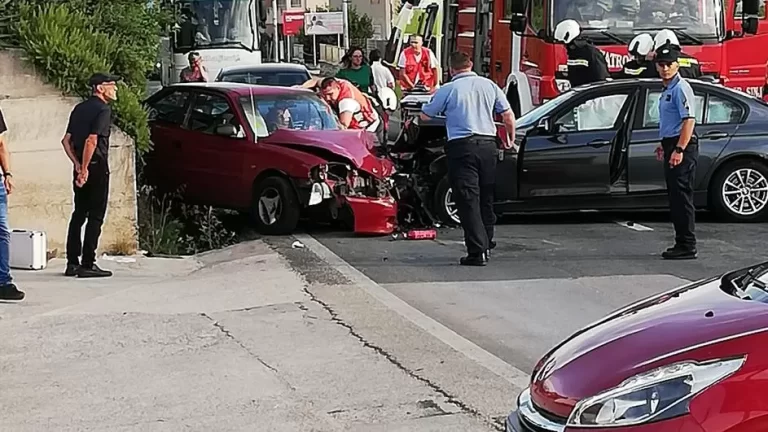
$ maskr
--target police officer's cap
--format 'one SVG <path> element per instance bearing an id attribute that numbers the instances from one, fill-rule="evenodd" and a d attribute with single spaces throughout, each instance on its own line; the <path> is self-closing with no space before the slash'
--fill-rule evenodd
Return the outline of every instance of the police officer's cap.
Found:
<path id="1" fill-rule="evenodd" d="M 674 46 L 668 44 L 661 47 L 656 51 L 656 55 L 655 60 L 658 63 L 668 63 L 677 62 L 679 57 L 680 53 Z"/>
<path id="2" fill-rule="evenodd" d="M 89 80 L 89 85 L 94 87 L 105 83 L 121 81 L 121 77 L 104 73 L 94 73 Z"/>

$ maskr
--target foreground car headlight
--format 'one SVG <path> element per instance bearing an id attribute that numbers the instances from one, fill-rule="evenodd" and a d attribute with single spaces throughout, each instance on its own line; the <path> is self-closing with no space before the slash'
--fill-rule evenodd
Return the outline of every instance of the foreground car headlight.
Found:
<path id="1" fill-rule="evenodd" d="M 745 363 L 745 357 L 735 359 L 719 360 L 705 363 L 685 362 L 665 366 L 633 377 L 614 388 L 592 397 L 580 401 L 574 408 L 567 422 L 568 426 L 624 426 L 641 424 L 653 420 L 657 421 L 676 416 L 686 412 L 691 398 L 712 385 L 736 372 Z"/>

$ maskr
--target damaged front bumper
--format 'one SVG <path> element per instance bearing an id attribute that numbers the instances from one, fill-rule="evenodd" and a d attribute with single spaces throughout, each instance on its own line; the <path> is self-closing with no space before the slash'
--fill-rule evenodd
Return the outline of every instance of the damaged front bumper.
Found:
<path id="1" fill-rule="evenodd" d="M 385 235 L 393 233 L 397 225 L 397 203 L 390 191 L 394 182 L 389 178 L 378 178 L 369 173 L 359 171 L 346 164 L 336 163 L 329 163 L 324 165 L 314 167 L 310 172 L 311 189 L 308 203 L 310 207 L 329 205 L 335 215 L 339 207 L 345 207 L 350 210 L 353 221 L 353 229 L 356 234 L 376 234 Z"/>

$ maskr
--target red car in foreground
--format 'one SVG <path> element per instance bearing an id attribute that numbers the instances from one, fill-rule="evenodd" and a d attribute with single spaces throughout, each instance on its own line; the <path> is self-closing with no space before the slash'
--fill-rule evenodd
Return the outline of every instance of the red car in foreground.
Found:
<path id="1" fill-rule="evenodd" d="M 506 432 L 755 432 L 768 431 L 768 284 L 768 262 L 761 264 L 731 272 L 719 277 L 692 283 L 632 304 L 577 332 L 550 351 L 535 366 L 529 388 L 522 392 L 517 401 L 517 407 L 506 420 Z"/>
<path id="2" fill-rule="evenodd" d="M 293 232 L 301 215 L 314 219 L 336 219 L 346 214 L 353 218 L 354 232 L 364 234 L 390 234 L 396 225 L 397 204 L 390 193 L 394 166 L 389 159 L 379 157 L 372 153 L 374 136 L 365 131 L 343 130 L 330 108 L 310 90 L 217 82 L 177 84 L 163 88 L 146 100 L 153 148 L 146 158 L 145 172 L 149 182 L 164 192 L 180 192 L 185 202 L 246 211 L 250 213 L 259 231 L 266 234 L 287 234 Z"/>

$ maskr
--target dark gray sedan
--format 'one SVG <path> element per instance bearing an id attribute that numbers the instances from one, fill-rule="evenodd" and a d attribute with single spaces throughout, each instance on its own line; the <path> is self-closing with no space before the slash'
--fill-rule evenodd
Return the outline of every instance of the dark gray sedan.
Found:
<path id="1" fill-rule="evenodd" d="M 666 209 L 668 205 L 664 171 L 654 152 L 660 141 L 658 137 L 658 101 L 663 87 L 659 79 L 618 80 L 575 88 L 522 116 L 517 122 L 517 141 L 520 146 L 519 153 L 506 150 L 497 166 L 496 211 L 500 214 L 510 213 L 588 209 L 609 210 L 643 210 Z M 757 98 L 713 83 L 689 79 L 696 96 L 696 132 L 700 139 L 700 151 L 695 184 L 695 201 L 698 208 L 713 210 L 724 220 L 748 222 L 765 219 L 768 212 L 768 104 Z M 459 222 L 446 177 L 435 186 L 436 212 L 444 222 Z"/>
<path id="2" fill-rule="evenodd" d="M 215 80 L 221 82 L 235 82 L 249 84 L 286 87 L 302 84 L 310 79 L 310 73 L 306 66 L 300 64 L 286 63 L 265 63 L 261 64 L 234 66 L 223 68 Z"/>

